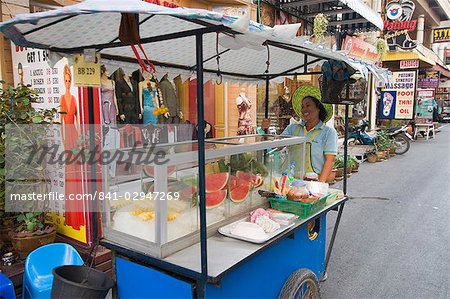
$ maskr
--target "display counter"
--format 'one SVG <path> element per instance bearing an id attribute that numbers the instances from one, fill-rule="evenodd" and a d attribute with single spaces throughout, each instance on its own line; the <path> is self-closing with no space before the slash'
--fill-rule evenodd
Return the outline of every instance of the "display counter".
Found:
<path id="1" fill-rule="evenodd" d="M 103 235 L 106 240 L 157 258 L 165 258 L 198 242 L 200 226 L 198 202 L 198 172 L 196 142 L 157 145 L 151 148 L 126 149 L 120 150 L 129 156 L 126 163 L 116 165 L 116 171 L 112 172 L 109 164 L 103 168 L 103 191 L 110 196 L 110 200 L 102 202 Z M 283 171 L 291 171 L 293 176 L 304 177 L 304 161 L 305 139 L 301 137 L 286 137 L 271 135 L 248 135 L 244 136 L 207 140 L 205 155 L 207 174 L 205 180 L 206 188 L 206 213 L 208 236 L 215 234 L 218 228 L 243 217 L 256 208 L 268 205 L 268 199 L 260 196 L 258 190 L 274 190 L 274 178 L 279 179 Z M 147 153 L 165 155 L 166 163 L 159 165 L 154 162 L 146 164 L 139 163 L 139 153 Z M 126 170 L 117 174 L 121 168 Z"/>

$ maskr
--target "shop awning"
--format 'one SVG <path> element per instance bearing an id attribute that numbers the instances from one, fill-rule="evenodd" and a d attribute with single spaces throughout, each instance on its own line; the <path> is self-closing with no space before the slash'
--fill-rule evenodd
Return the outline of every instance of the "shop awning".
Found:
<path id="1" fill-rule="evenodd" d="M 394 52 L 388 52 L 384 54 L 383 53 L 382 61 L 385 62 L 392 62 L 404 60 L 412 60 L 416 59 L 420 61 L 422 65 L 420 66 L 423 67 L 431 67 L 436 65 L 435 61 L 434 60 L 423 55 L 422 54 L 415 51 L 396 51 Z"/>
<path id="2" fill-rule="evenodd" d="M 450 79 L 450 71 L 446 68 L 440 65 L 441 64 L 436 64 L 436 65 L 432 67 L 432 70 L 439 71 L 440 73 L 441 78 L 442 76 Z"/>
<path id="3" fill-rule="evenodd" d="M 332 51 L 323 46 L 308 42 L 308 37 L 295 37 L 300 24 L 283 25 L 272 28 L 241 18 L 234 17 L 211 11 L 196 9 L 179 8 L 171 9 L 137 0 L 88 0 L 78 4 L 40 13 L 18 15 L 16 18 L 0 24 L 0 30 L 17 45 L 45 49 L 68 55 L 82 52 L 85 47 L 95 49 L 101 53 L 104 61 L 110 61 L 110 65 L 126 65 L 137 70 L 136 58 L 131 47 L 121 42 L 118 37 L 122 12 L 138 14 L 141 41 L 145 52 L 158 68 L 159 73 L 163 74 L 175 68 L 179 74 L 192 77 L 196 66 L 195 35 L 203 32 L 203 51 L 205 75 L 206 80 L 217 80 L 219 70 L 224 79 L 257 82 L 268 77 L 272 79 L 281 76 L 294 73 L 302 73 L 327 59 L 332 59 L 344 61 L 365 75 L 375 69 L 380 73 L 384 71 L 373 66 L 369 68 L 366 64 Z"/>
<path id="4" fill-rule="evenodd" d="M 302 12 L 307 8 L 308 13 L 306 15 L 307 18 L 314 18 L 318 13 L 322 13 L 330 17 L 330 21 L 329 25 L 333 27 L 340 25 L 343 30 L 362 30 L 367 29 L 369 30 L 377 28 L 383 31 L 383 21 L 379 13 L 373 10 L 361 0 L 341 0 L 337 1 L 323 0 L 300 0 L 296 1 L 286 0 L 280 0 L 279 3 L 282 8 L 295 9 Z M 337 15 L 341 15 L 341 19 L 338 19 Z"/>

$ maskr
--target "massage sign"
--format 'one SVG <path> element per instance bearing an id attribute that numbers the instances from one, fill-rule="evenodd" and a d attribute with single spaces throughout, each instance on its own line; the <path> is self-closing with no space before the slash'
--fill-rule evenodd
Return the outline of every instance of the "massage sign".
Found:
<path id="1" fill-rule="evenodd" d="M 416 30 L 417 20 L 412 20 L 413 13 L 415 9 L 415 4 L 409 0 L 394 0 L 388 2 L 386 6 L 386 19 L 384 22 L 384 37 L 388 45 L 390 51 L 394 51 L 398 48 L 405 50 L 415 49 L 418 43 L 410 38 L 409 33 Z"/>
<path id="2" fill-rule="evenodd" d="M 416 83 L 416 71 L 406 71 L 402 72 L 393 72 L 392 82 L 386 83 L 384 89 L 382 89 L 378 107 L 378 115 L 379 119 L 412 119 L 414 114 L 414 99 Z"/>

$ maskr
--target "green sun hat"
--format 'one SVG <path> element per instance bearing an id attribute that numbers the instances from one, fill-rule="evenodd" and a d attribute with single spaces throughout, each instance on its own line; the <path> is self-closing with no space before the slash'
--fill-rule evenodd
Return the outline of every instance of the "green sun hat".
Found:
<path id="1" fill-rule="evenodd" d="M 293 108 L 297 115 L 303 120 L 303 116 L 301 110 L 302 102 L 305 97 L 313 97 L 317 99 L 321 102 L 325 109 L 327 114 L 325 120 L 322 122 L 326 123 L 332 118 L 333 114 L 333 106 L 330 104 L 323 103 L 321 94 L 320 89 L 314 86 L 310 85 L 303 85 L 296 90 L 292 96 L 292 102 Z"/>

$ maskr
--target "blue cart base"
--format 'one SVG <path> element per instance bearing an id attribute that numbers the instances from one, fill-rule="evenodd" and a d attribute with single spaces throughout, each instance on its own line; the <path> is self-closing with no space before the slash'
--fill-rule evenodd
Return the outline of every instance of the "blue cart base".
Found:
<path id="1" fill-rule="evenodd" d="M 285 282 L 292 273 L 301 268 L 307 268 L 314 272 L 318 280 L 324 271 L 325 265 L 326 219 L 326 212 L 316 219 L 316 228 L 319 222 L 318 237 L 312 241 L 308 237 L 307 224 L 303 225 L 291 235 L 279 241 L 257 254 L 245 260 L 238 266 L 225 273 L 218 284 L 208 283 L 206 287 L 206 298 L 277 298 Z M 194 293 L 195 283 L 181 277 L 173 277 L 154 269 L 133 262 L 120 257 L 116 257 L 116 277 L 119 298 L 192 298 Z"/>

